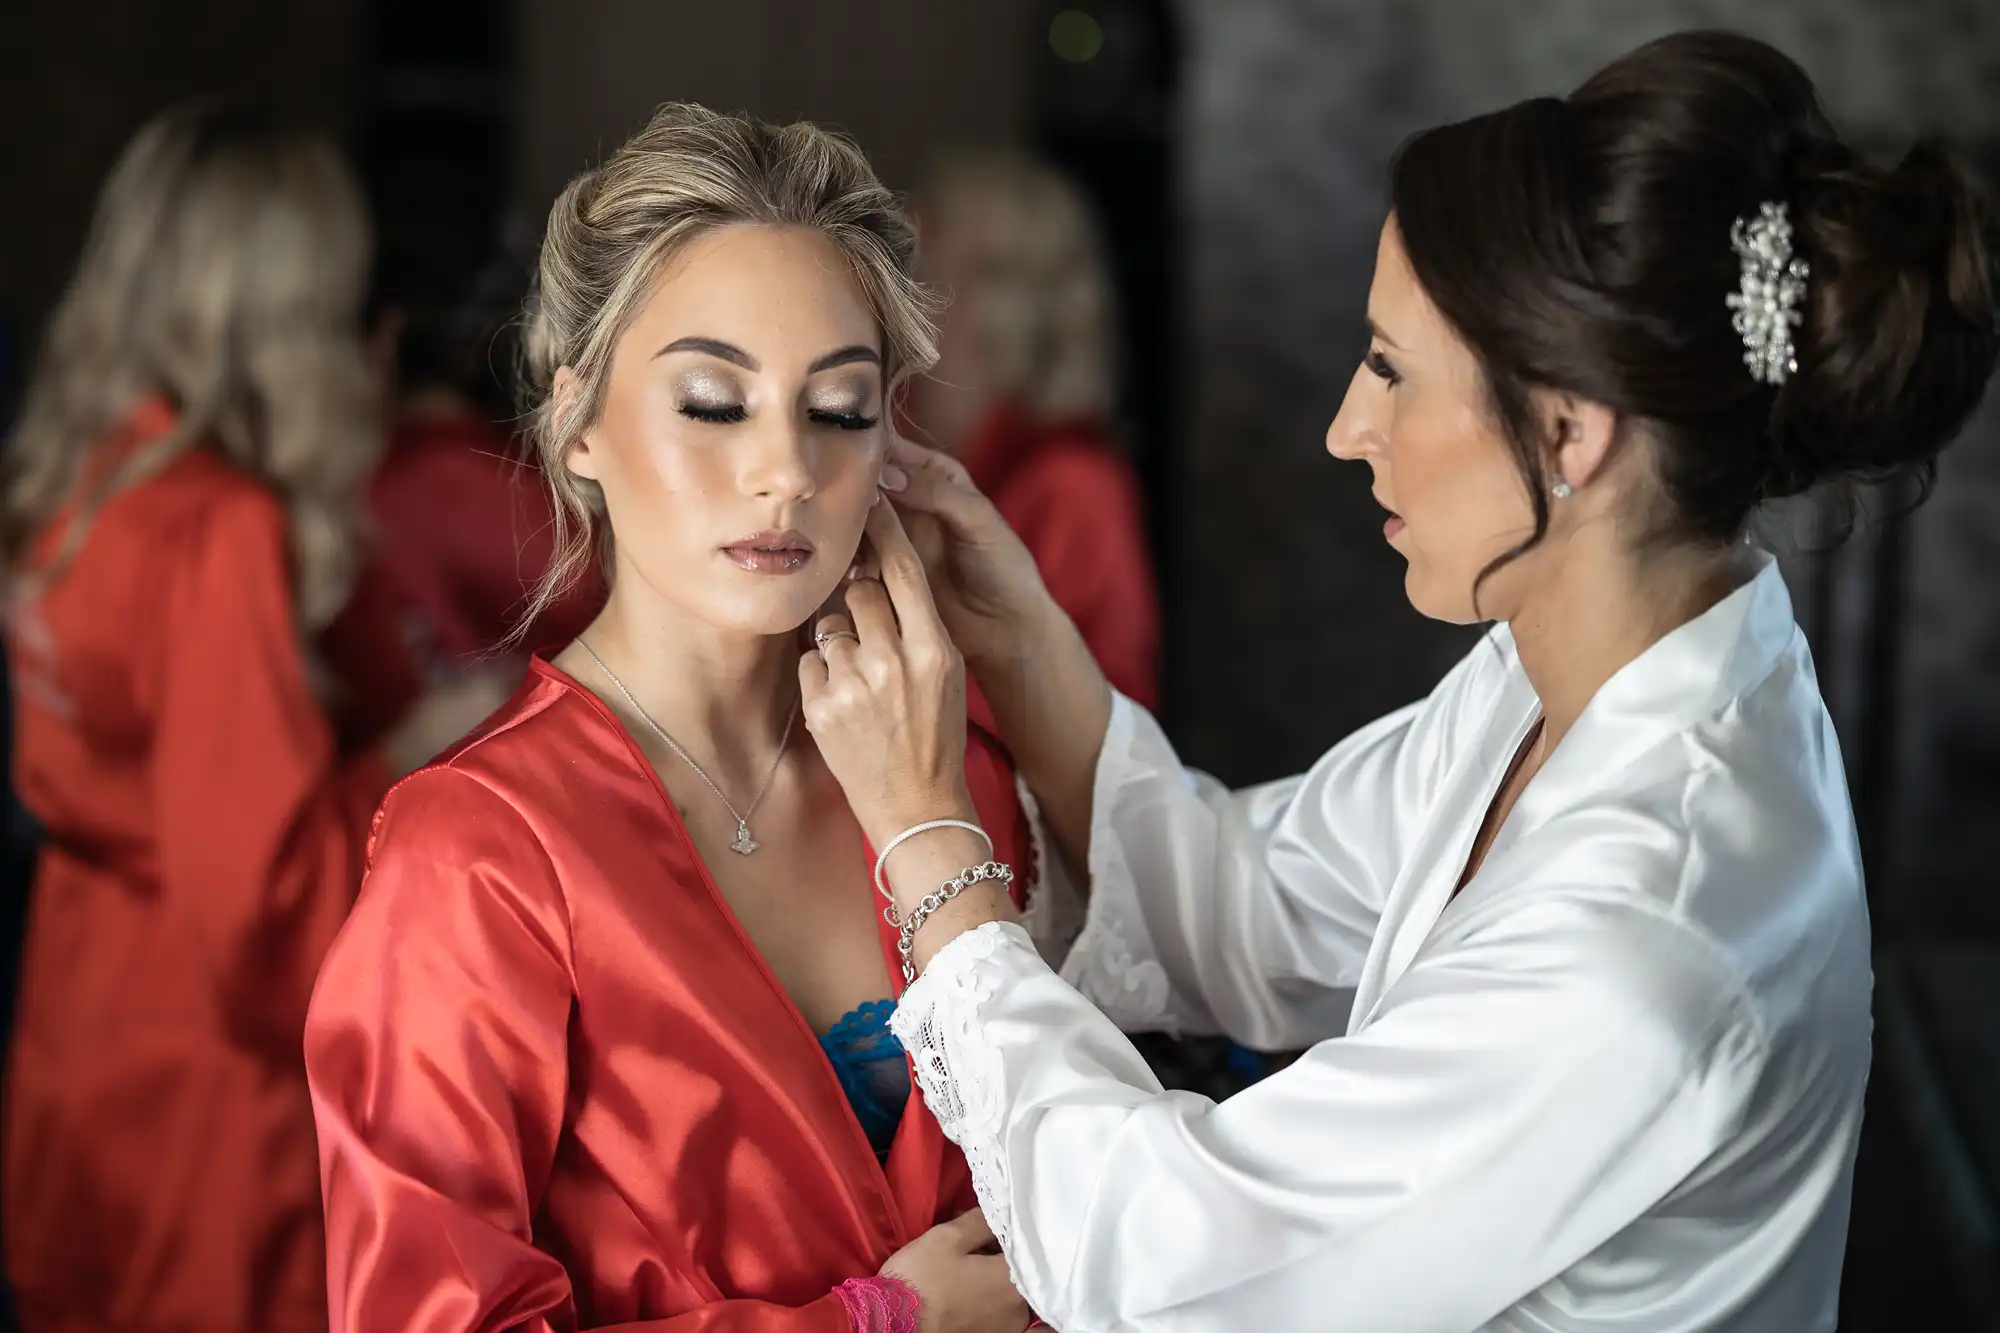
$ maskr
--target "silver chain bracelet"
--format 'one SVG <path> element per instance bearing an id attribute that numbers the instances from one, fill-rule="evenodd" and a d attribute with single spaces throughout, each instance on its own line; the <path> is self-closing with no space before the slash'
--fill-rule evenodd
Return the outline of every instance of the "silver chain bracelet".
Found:
<path id="1" fill-rule="evenodd" d="M 913 957 L 914 939 L 917 931 L 932 914 L 967 888 L 984 880 L 1010 884 L 1015 876 L 1008 865 L 993 860 L 968 868 L 922 899 L 912 910 L 907 920 L 900 919 L 893 903 L 883 909 L 884 920 L 899 931 L 897 947 L 906 986 L 915 982 L 916 972 Z"/>

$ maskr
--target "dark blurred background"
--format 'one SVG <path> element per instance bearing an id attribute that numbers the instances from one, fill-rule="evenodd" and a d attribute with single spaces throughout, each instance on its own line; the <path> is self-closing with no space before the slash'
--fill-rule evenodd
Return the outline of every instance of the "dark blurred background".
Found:
<path id="1" fill-rule="evenodd" d="M 1992 172 L 2000 163 L 2000 5 L 1988 0 L 1758 0 L 1466 3 L 1449 0 L 732 0 L 724 4 L 675 0 L 135 0 L 60 4 L 11 0 L 0 13 L 0 405 L 75 259 L 95 189 L 122 143 L 153 112 L 197 92 L 252 96 L 334 130 L 350 148 L 374 195 L 383 291 L 439 320 L 474 319 L 519 299 L 547 203 L 566 178 L 611 149 L 667 98 L 835 124 L 855 134 L 892 187 L 913 188 L 938 153 L 993 144 L 1028 146 L 1071 174 L 1096 206 L 1110 243 L 1124 345 L 1118 431 L 1145 484 L 1167 626 L 1163 715 L 1189 759 L 1241 783 L 1299 769 L 1353 727 L 1425 692 L 1470 640 L 1411 611 L 1361 469 L 1333 466 L 1321 440 L 1364 342 L 1361 319 L 1391 151 L 1410 131 L 1535 94 L 1560 93 L 1636 43 L 1679 26 L 1732 26 L 1773 41 L 1809 68 L 1844 128 L 1862 142 L 1895 149 L 1919 128 L 1939 128 Z M 1810 498 L 1770 518 L 1848 755 L 1879 937 L 1878 1054 L 1848 1266 L 1844 1329 L 2000 1328 L 2000 546 L 2000 403 L 1990 402 L 1946 463 L 1933 501 L 1907 517 L 1897 495 L 1875 496 L 1857 538 L 1833 557 L 1817 553 L 1839 516 L 1832 498 Z M 1254 1074 L 1258 1062 L 1215 1048 L 1158 1046 L 1168 1077 L 1222 1091 Z M 5 867 L 11 956 L 31 844 L 16 818 Z"/>

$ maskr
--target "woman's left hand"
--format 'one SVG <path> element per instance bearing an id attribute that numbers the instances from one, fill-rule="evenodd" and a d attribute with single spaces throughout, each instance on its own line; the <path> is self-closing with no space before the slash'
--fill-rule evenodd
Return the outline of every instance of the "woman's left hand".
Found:
<path id="1" fill-rule="evenodd" d="M 964 773 L 966 708 L 963 664 L 937 613 L 920 559 L 891 504 L 878 501 L 869 514 L 865 538 L 880 569 L 880 581 L 860 579 L 846 586 L 847 615 L 825 615 L 814 627 L 819 648 L 804 655 L 799 666 L 803 717 L 831 771 L 840 783 L 864 833 L 876 847 L 904 829 L 935 819 L 974 819 Z"/>

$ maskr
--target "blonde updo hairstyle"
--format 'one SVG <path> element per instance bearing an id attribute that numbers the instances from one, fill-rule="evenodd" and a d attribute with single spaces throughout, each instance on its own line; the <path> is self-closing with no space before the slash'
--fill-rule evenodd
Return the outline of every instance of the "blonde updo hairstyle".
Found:
<path id="1" fill-rule="evenodd" d="M 698 236 L 734 225 L 809 229 L 829 242 L 845 259 L 882 332 L 885 385 L 892 397 L 903 381 L 930 368 L 937 356 L 933 298 L 913 275 L 914 234 L 895 196 L 880 183 L 858 146 L 843 136 L 805 122 L 780 127 L 687 103 L 669 103 L 602 165 L 573 179 L 553 204 L 526 313 L 523 346 L 529 445 L 554 498 L 554 557 L 519 623 L 526 626 L 577 579 L 595 555 L 610 573 L 611 540 L 601 488 L 566 468 L 568 453 L 602 410 L 615 347 L 674 256 Z M 557 371 L 565 366 L 574 378 L 561 400 L 552 392 Z"/>

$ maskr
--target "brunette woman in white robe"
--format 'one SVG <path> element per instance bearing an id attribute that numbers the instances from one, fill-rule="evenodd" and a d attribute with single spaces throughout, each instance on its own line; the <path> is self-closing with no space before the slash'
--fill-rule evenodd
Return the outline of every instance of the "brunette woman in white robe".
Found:
<path id="1" fill-rule="evenodd" d="M 1946 154 L 1921 144 L 1892 171 L 1864 165 L 1835 136 L 1796 64 L 1741 37 L 1689 33 L 1641 48 L 1563 99 L 1542 99 L 1418 136 L 1397 160 L 1368 311 L 1372 345 L 1326 438 L 1332 455 L 1367 463 L 1416 608 L 1442 620 L 1501 622 L 1427 698 L 1346 738 L 1305 775 L 1237 793 L 1183 767 L 1152 717 L 1110 690 L 1000 519 L 951 461 L 906 448 L 888 479 L 911 533 L 881 504 L 873 521 L 885 586 L 864 588 L 802 663 L 807 720 L 875 847 L 931 819 L 967 818 L 953 642 L 977 676 L 1052 835 L 1039 872 L 1088 888 L 1087 921 L 1065 956 L 988 881 L 924 900 L 988 853 L 968 830 L 936 827 L 895 847 L 885 867 L 919 977 L 894 1019 L 926 1098 L 971 1161 L 984 1211 L 1030 1304 L 1065 1332 L 1832 1330 L 1870 1047 L 1870 928 L 1840 752 L 1779 572 L 1743 535 L 1759 502 L 1844 475 L 1929 467 L 1980 397 L 1998 347 L 1986 214 Z M 1223 1103 L 1162 1089 L 1119 1027 L 1226 1033 L 1257 1048 L 1310 1047 L 1297 1063 Z"/>

